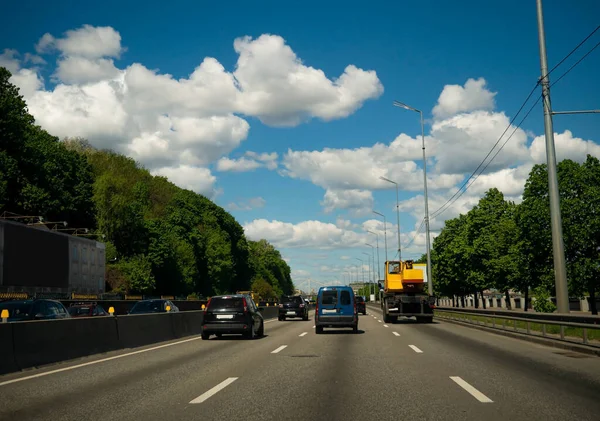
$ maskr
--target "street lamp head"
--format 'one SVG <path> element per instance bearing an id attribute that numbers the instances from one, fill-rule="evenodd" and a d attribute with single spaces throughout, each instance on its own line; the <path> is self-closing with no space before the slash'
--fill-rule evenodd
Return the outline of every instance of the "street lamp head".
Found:
<path id="1" fill-rule="evenodd" d="M 382 180 L 392 183 L 397 185 L 397 183 L 385 177 L 382 176 L 378 177 Z"/>
<path id="2" fill-rule="evenodd" d="M 403 103 L 398 101 L 394 101 L 393 104 L 394 106 L 406 109 L 411 111 L 420 112 L 420 111 Z"/>

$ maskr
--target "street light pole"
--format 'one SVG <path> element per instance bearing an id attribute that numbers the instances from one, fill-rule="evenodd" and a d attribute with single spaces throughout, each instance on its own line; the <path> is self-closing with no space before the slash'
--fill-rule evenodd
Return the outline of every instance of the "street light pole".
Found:
<path id="1" fill-rule="evenodd" d="M 385 250 L 385 256 L 386 262 L 388 261 L 387 248 L 387 240 L 386 223 L 386 219 L 385 215 L 379 212 L 373 210 L 373 214 L 374 213 L 383 217 L 384 221 L 384 232 Z"/>
<path id="2" fill-rule="evenodd" d="M 558 184 L 552 113 L 550 94 L 544 24 L 542 4 L 542 0 L 536 0 L 538 32 L 540 55 L 542 95 L 543 102 L 546 148 L 549 188 L 551 227 L 553 250 L 553 255 L 557 309 L 558 313 L 570 313 L 563 238 L 562 220 L 560 210 L 560 200 Z"/>
<path id="3" fill-rule="evenodd" d="M 375 259 L 374 254 L 375 247 L 372 245 L 368 243 L 364 243 L 368 246 L 371 247 L 372 251 L 373 271 L 372 270 L 373 276 L 373 288 L 374 292 L 372 293 L 375 293 L 375 275 L 376 277 L 375 270 Z"/>
<path id="4" fill-rule="evenodd" d="M 361 262 L 362 281 L 364 285 L 364 262 L 363 260 L 359 258 L 354 258 L 357 260 Z"/>
<path id="5" fill-rule="evenodd" d="M 361 253 L 366 255 L 368 259 L 369 273 L 369 279 L 371 276 L 372 271 L 371 268 L 371 261 L 370 256 L 367 252 L 363 252 Z M 369 286 L 369 290 L 370 292 L 370 288 Z M 369 283 L 371 282 L 370 280 Z"/>
<path id="6" fill-rule="evenodd" d="M 432 269 L 431 258 L 430 233 L 428 197 L 427 175 L 426 154 L 424 134 L 424 123 L 423 114 L 421 110 L 409 106 L 398 101 L 394 101 L 394 106 L 420 113 L 420 118 L 422 142 L 423 166 L 424 188 L 425 219 L 426 235 L 426 243 L 427 265 L 426 269 L 428 281 L 428 291 L 429 297 L 433 295 Z"/>
<path id="7" fill-rule="evenodd" d="M 366 231 L 375 235 L 376 235 L 377 253 L 377 264 L 378 266 L 377 271 L 378 281 L 381 280 L 380 265 L 379 251 L 378 238 L 378 234 L 369 230 Z"/>
<path id="8" fill-rule="evenodd" d="M 401 255 L 401 249 L 400 228 L 400 223 L 399 202 L 399 197 L 398 184 L 395 182 L 380 175 L 380 179 L 391 183 L 395 185 L 396 189 L 396 195 L 397 201 L 396 199 L 397 219 L 397 227 L 398 245 L 398 249 L 399 261 L 401 261 L 402 260 Z"/>

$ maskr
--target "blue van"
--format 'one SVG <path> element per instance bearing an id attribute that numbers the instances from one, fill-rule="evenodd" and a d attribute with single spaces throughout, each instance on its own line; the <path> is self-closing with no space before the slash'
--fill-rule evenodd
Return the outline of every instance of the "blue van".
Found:
<path id="1" fill-rule="evenodd" d="M 329 286 L 327 287 L 321 287 L 318 292 L 315 310 L 315 331 L 317 335 L 323 333 L 324 327 L 351 327 L 354 333 L 358 333 L 358 316 L 356 299 L 352 288 L 347 286 Z"/>

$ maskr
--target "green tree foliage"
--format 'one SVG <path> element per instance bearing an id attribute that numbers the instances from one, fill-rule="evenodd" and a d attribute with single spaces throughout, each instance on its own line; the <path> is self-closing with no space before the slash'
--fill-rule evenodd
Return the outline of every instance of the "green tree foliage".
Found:
<path id="1" fill-rule="evenodd" d="M 476 206 L 466 214 L 447 221 L 439 236 L 433 242 L 432 258 L 435 290 L 437 294 L 454 297 L 480 293 L 487 289 L 495 289 L 508 295 L 509 290 L 524 292 L 526 303 L 531 290 L 536 297 L 535 311 L 554 311 L 555 307 L 549 299 L 554 293 L 554 278 L 549 206 L 548 177 L 546 165 L 535 165 L 531 171 L 525 186 L 522 203 L 518 205 L 505 200 L 501 192 L 494 188 L 489 190 Z M 570 295 L 580 297 L 589 293 L 593 313 L 597 314 L 595 298 L 600 287 L 600 169 L 600 160 L 589 155 L 583 165 L 568 159 L 558 163 L 558 175 L 566 259 Z"/>
<path id="2" fill-rule="evenodd" d="M 0 67 L 0 210 L 29 215 L 41 215 L 52 221 L 66 220 L 70 227 L 88 228 L 105 235 L 108 289 L 134 294 L 177 295 L 194 294 L 207 296 L 250 289 L 254 284 L 269 295 L 292 294 L 294 289 L 289 267 L 275 248 L 265 240 L 254 242 L 246 239 L 242 226 L 225 210 L 203 196 L 176 186 L 163 177 L 153 176 L 132 159 L 109 150 L 97 150 L 84 138 L 67 138 L 61 141 L 36 125 L 16 87 L 9 83 L 10 72 Z"/>
<path id="3" fill-rule="evenodd" d="M 94 210 L 92 198 L 93 175 L 90 166 L 84 156 L 68 149 L 59 140 L 36 125 L 16 87 L 8 82 L 11 75 L 5 68 L 0 68 L 0 211 L 7 211 L 23 215 L 41 215 L 50 221 L 67 221 L 71 227 L 89 228 L 94 226 Z"/>

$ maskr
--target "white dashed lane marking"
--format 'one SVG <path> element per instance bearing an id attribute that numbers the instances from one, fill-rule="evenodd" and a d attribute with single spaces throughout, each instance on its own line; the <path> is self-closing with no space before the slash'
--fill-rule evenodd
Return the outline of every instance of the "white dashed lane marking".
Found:
<path id="1" fill-rule="evenodd" d="M 196 404 L 201 403 L 205 401 L 238 379 L 238 377 L 230 377 L 216 386 L 189 402 L 191 404 Z"/>
<path id="2" fill-rule="evenodd" d="M 394 331 L 393 334 L 396 336 L 400 336 L 400 334 L 399 333 Z"/>
<path id="3" fill-rule="evenodd" d="M 304 336 L 309 332 L 304 332 L 298 336 L 300 336 L 300 337 Z"/>
<path id="4" fill-rule="evenodd" d="M 276 354 L 277 353 L 278 353 L 287 347 L 287 345 L 283 345 L 279 347 L 270 353 Z"/>
<path id="5" fill-rule="evenodd" d="M 419 349 L 419 348 L 414 345 L 409 345 L 409 347 L 415 351 L 417 353 L 423 353 L 423 351 Z"/>
<path id="6" fill-rule="evenodd" d="M 449 376 L 452 380 L 469 393 L 479 401 L 483 403 L 493 403 L 493 401 L 485 395 L 472 386 L 460 377 L 456 376 Z"/>

